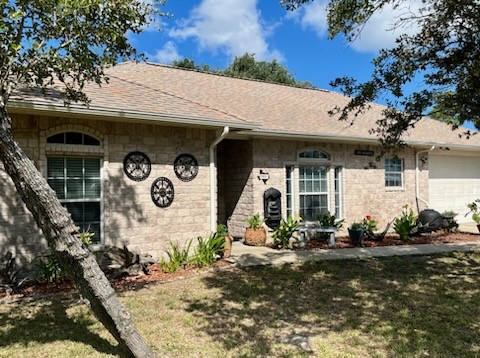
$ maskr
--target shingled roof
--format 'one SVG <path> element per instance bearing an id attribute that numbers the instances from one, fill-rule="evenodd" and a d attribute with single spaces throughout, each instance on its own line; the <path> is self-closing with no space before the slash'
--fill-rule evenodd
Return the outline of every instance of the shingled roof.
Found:
<path id="1" fill-rule="evenodd" d="M 148 63 L 126 62 L 105 70 L 110 82 L 99 87 L 93 84 L 87 87 L 86 92 L 91 101 L 88 111 L 104 112 L 125 117 L 129 116 L 153 120 L 166 120 L 175 118 L 188 124 L 228 125 L 233 128 L 244 129 L 242 135 L 282 136 L 288 138 L 314 138 L 347 141 L 373 141 L 378 139 L 368 131 L 375 126 L 375 121 L 381 117 L 381 112 L 385 107 L 373 103 L 370 110 L 356 119 L 353 126 L 327 114 L 336 105 L 342 106 L 348 102 L 347 98 L 335 92 L 315 89 L 306 89 L 254 80 L 236 78 Z M 424 118 L 404 136 L 406 142 L 412 144 L 456 146 L 480 149 L 480 138 L 473 136 L 469 140 L 459 137 L 463 130 L 452 131 L 450 126 L 432 119 Z M 63 101 L 51 93 L 49 97 L 45 98 L 29 93 L 18 94 L 12 98 L 15 108 L 30 103 L 39 108 L 47 107 L 51 110 L 63 108 Z M 72 105 L 68 111 L 86 110 L 80 105 Z"/>

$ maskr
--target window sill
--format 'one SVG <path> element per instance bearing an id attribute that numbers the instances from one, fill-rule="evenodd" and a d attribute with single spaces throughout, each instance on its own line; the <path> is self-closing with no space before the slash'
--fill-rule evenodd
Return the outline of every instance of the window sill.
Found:
<path id="1" fill-rule="evenodd" d="M 405 188 L 403 187 L 386 187 L 385 190 L 387 192 L 405 192 Z"/>

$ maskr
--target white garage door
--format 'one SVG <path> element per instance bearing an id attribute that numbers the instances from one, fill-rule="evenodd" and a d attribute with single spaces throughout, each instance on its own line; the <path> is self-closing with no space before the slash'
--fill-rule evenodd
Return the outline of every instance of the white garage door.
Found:
<path id="1" fill-rule="evenodd" d="M 466 204 L 471 202 L 480 197 L 480 157 L 449 155 L 445 155 L 430 153 L 429 158 L 429 200 L 430 208 L 440 212 L 448 210 L 452 210 L 458 213 L 457 220 L 460 222 L 472 221 L 470 217 L 465 218 L 465 214 L 469 211 Z"/>

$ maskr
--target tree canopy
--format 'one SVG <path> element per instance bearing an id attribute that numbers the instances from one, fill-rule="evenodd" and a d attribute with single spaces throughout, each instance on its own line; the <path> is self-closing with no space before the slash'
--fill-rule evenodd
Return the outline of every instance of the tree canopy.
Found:
<path id="1" fill-rule="evenodd" d="M 121 58 L 132 58 L 137 53 L 128 41 L 127 32 L 140 33 L 158 15 L 162 15 L 155 6 L 143 1 L 120 0 L 116 1 L 86 0 L 68 1 L 70 0 L 42 1 L 13 0 L 15 1 L 1 1 L 0 42 L 0 105 L 4 106 L 8 100 L 9 96 L 16 86 L 26 86 L 45 87 L 55 82 L 61 82 L 64 86 L 66 95 L 73 100 L 85 100 L 82 90 L 85 83 L 92 81 L 99 83 L 104 79 L 103 69 L 118 62 Z"/>
<path id="2" fill-rule="evenodd" d="M 4 0 L 0 3 L 0 157 L 4 168 L 14 183 L 18 193 L 41 229 L 51 249 L 70 276 L 83 297 L 89 300 L 93 312 L 117 340 L 125 356 L 154 357 L 154 353 L 135 328 L 126 309 L 120 301 L 91 253 L 79 240 L 79 230 L 43 176 L 27 156 L 13 136 L 11 119 L 6 106 L 14 89 L 27 87 L 45 89 L 52 84 L 60 84 L 66 100 L 88 101 L 82 90 L 87 82 L 100 83 L 105 80 L 104 68 L 124 58 L 136 58 L 136 52 L 128 40 L 128 33 L 139 33 L 157 17 L 163 14 L 157 8 L 163 1 L 123 0 L 62 0 L 50 1 Z"/>
<path id="3" fill-rule="evenodd" d="M 197 70 L 204 72 L 211 72 L 234 77 L 254 79 L 306 88 L 311 88 L 315 87 L 311 83 L 297 80 L 294 77 L 286 67 L 281 65 L 275 59 L 271 62 L 263 61 L 257 61 L 254 54 L 246 53 L 244 55 L 235 57 L 231 64 L 229 64 L 225 70 L 219 69 L 213 70 L 207 65 L 196 65 L 192 59 L 184 59 L 177 61 L 173 61 L 173 66 Z"/>
<path id="4" fill-rule="evenodd" d="M 458 127 L 466 121 L 471 121 L 480 129 L 480 28 L 480 3 L 476 0 L 423 0 L 418 10 L 409 10 L 407 0 L 330 0 L 326 5 L 330 39 L 341 34 L 350 42 L 355 41 L 365 24 L 373 14 L 384 8 L 387 4 L 406 9 L 393 25 L 394 28 L 412 27 L 418 30 L 412 35 L 403 34 L 399 36 L 394 47 L 390 49 L 382 49 L 373 62 L 374 69 L 368 81 L 360 83 L 350 75 L 332 80 L 331 85 L 352 98 L 346 107 L 333 109 L 332 113 L 340 113 L 340 119 L 349 120 L 368 109 L 369 103 L 384 97 L 389 98 L 383 117 L 377 121 L 378 127 L 376 131 L 384 144 L 395 144 L 402 143 L 401 136 L 408 128 L 412 127 L 424 116 L 429 115 L 444 119 L 454 127 Z M 280 2 L 289 10 L 293 10 L 312 0 L 284 0 Z M 406 86 L 415 82 L 416 91 L 407 92 Z"/>

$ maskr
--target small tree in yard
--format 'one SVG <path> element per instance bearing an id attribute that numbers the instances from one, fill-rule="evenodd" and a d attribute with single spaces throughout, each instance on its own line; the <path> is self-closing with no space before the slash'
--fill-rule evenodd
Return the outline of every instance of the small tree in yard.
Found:
<path id="1" fill-rule="evenodd" d="M 104 66 L 115 64 L 119 58 L 134 58 L 137 54 L 128 41 L 126 35 L 127 31 L 138 33 L 156 17 L 162 15 L 156 5 L 139 0 L 66 0 L 44 1 L 11 0 L 0 2 L 2 16 L 0 30 L 0 157 L 19 194 L 41 229 L 50 247 L 81 293 L 90 303 L 91 308 L 97 317 L 117 340 L 125 355 L 141 357 L 151 357 L 155 355 L 132 323 L 128 312 L 120 301 L 91 253 L 83 247 L 79 239 L 79 231 L 67 211 L 61 204 L 45 179 L 26 155 L 12 135 L 11 120 L 7 111 L 8 98 L 16 88 L 44 88 L 55 83 L 62 84 L 66 101 L 88 101 L 82 90 L 87 82 L 93 81 L 99 84 L 104 80 Z"/>

